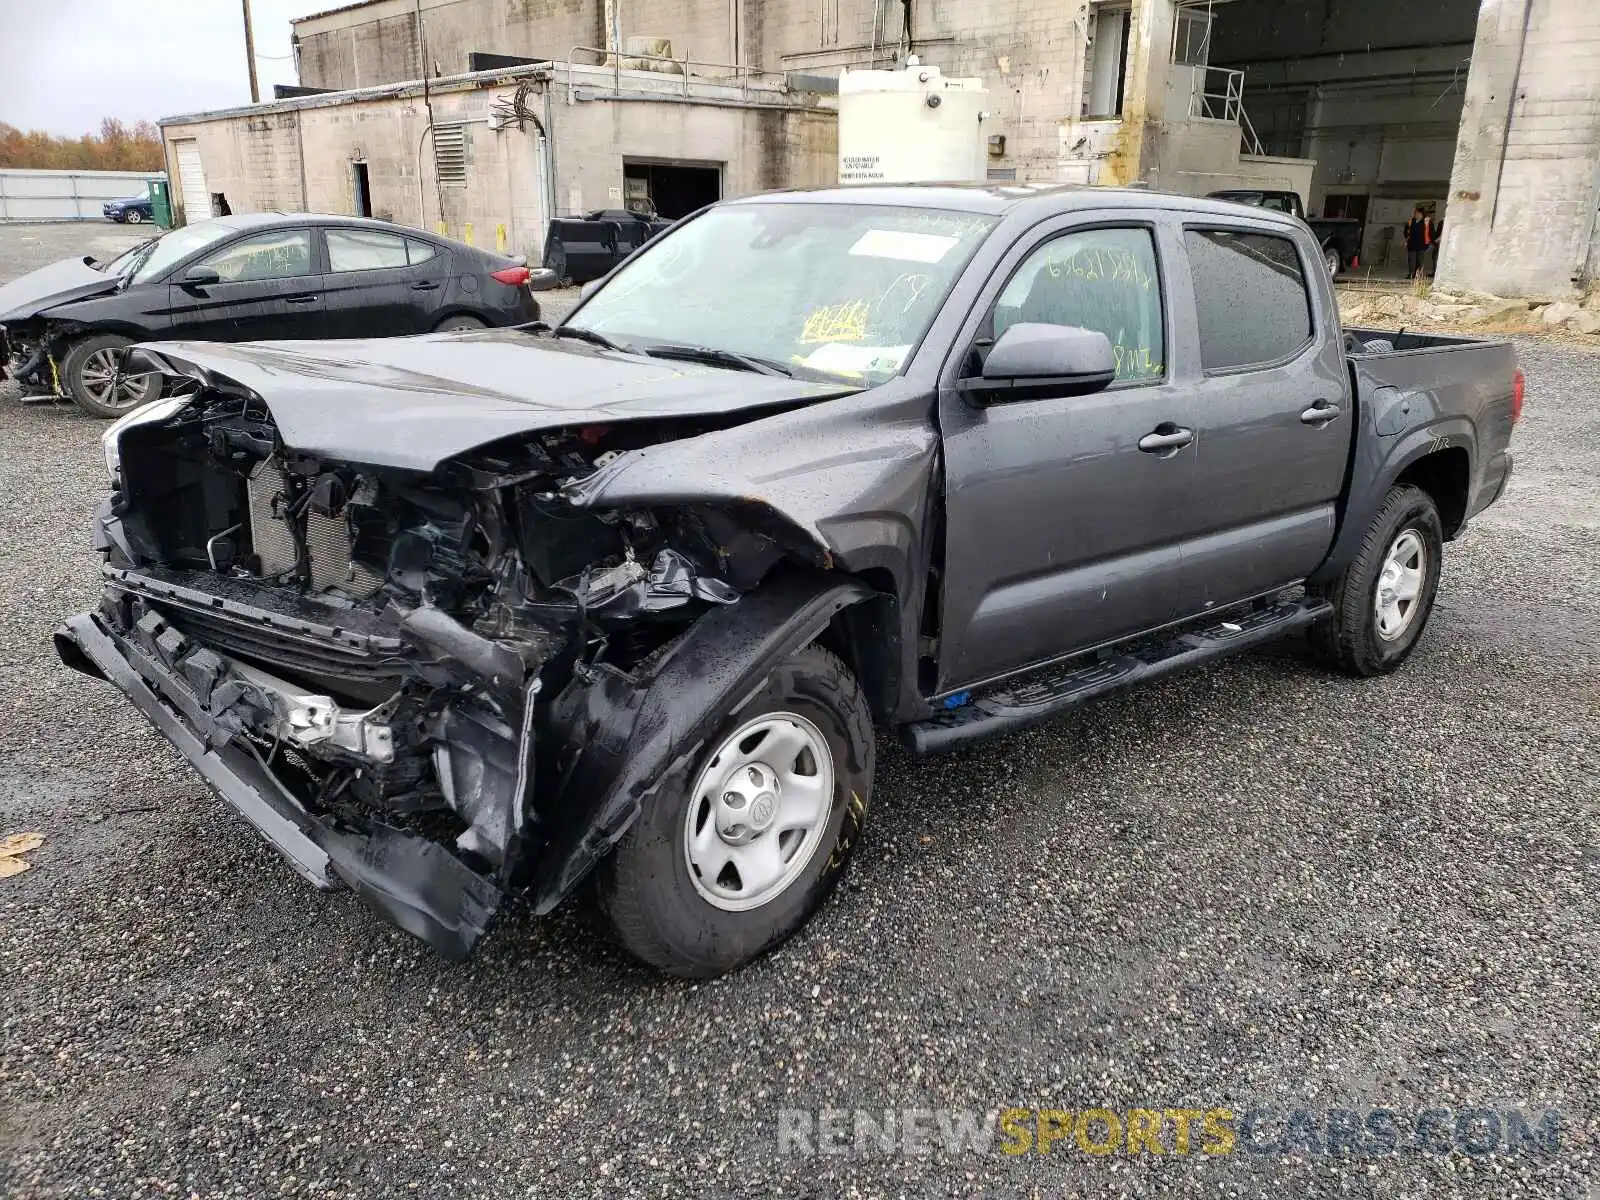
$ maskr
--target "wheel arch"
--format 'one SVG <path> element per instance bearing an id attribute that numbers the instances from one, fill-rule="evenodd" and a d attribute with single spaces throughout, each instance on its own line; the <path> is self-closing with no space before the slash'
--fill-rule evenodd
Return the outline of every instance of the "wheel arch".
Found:
<path id="1" fill-rule="evenodd" d="M 600 663 L 578 674 L 553 701 L 547 728 L 556 745 L 571 751 L 558 776 L 537 801 L 545 840 L 531 854 L 527 873 L 534 912 L 548 913 L 603 859 L 655 794 L 682 781 L 701 745 L 724 717 L 787 657 L 824 636 L 841 612 L 876 595 L 863 580 L 824 571 L 785 570 L 735 603 L 710 610 L 689 627 L 648 670 L 636 675 Z"/>
<path id="2" fill-rule="evenodd" d="M 464 316 L 470 317 L 483 323 L 486 328 L 495 328 L 500 324 L 491 312 L 458 302 L 447 305 L 436 314 L 429 328 L 430 332 L 439 330 L 442 325 L 453 318 Z"/>
<path id="3" fill-rule="evenodd" d="M 1395 437 L 1380 436 L 1370 422 L 1365 425 L 1359 430 L 1348 493 L 1333 546 L 1325 559 L 1308 581 L 1322 584 L 1336 578 L 1355 557 L 1367 529 L 1391 488 L 1401 482 L 1426 490 L 1439 507 L 1446 540 L 1456 537 L 1463 530 L 1476 466 L 1476 430 L 1465 417 L 1436 422 Z M 1451 519 L 1458 507 L 1460 516 Z"/>
<path id="4" fill-rule="evenodd" d="M 1470 453 L 1462 446 L 1452 445 L 1422 454 L 1399 471 L 1390 486 L 1414 486 L 1428 494 L 1438 509 L 1446 541 L 1454 538 L 1465 524 L 1471 488 L 1472 463 Z"/>

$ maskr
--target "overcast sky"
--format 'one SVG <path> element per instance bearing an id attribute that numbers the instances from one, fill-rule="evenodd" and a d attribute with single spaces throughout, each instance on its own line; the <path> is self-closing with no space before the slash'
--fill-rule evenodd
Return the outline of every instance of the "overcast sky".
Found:
<path id="1" fill-rule="evenodd" d="M 244 50 L 241 2 L 235 0 L 0 0 L 5 25 L 0 34 L 0 120 L 25 129 L 40 128 L 56 134 L 76 135 L 92 131 L 103 116 L 116 116 L 128 122 L 249 103 L 249 89 Z M 290 19 L 340 6 L 346 0 L 251 0 L 258 74 L 263 99 L 270 99 L 273 82 L 295 83 L 290 44 Z"/>

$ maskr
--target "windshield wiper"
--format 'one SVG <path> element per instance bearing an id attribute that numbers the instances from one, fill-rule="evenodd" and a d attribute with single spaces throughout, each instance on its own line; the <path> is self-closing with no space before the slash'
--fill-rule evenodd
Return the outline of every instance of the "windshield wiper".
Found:
<path id="1" fill-rule="evenodd" d="M 794 370 L 781 362 L 717 348 L 691 345 L 664 344 L 645 347 L 643 353 L 655 357 L 703 363 L 707 365 L 719 366 L 771 376 L 794 377 Z"/>
<path id="2" fill-rule="evenodd" d="M 550 336 L 557 338 L 569 338 L 586 342 L 610 350 L 627 353 L 635 352 L 631 347 L 624 346 L 596 331 L 585 328 L 562 325 L 550 330 Z"/>

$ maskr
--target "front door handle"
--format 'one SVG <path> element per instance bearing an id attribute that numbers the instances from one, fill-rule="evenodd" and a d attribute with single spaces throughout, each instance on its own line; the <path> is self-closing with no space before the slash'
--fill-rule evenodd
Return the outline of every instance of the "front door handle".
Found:
<path id="1" fill-rule="evenodd" d="M 1175 452 L 1190 444 L 1194 439 L 1194 430 L 1175 426 L 1170 424 L 1162 424 L 1154 431 L 1141 438 L 1138 443 L 1139 450 L 1143 452 L 1163 455 Z"/>
<path id="2" fill-rule="evenodd" d="M 285 302 L 289 304 L 308 304 L 315 303 L 319 298 L 314 295 L 289 296 Z"/>
<path id="3" fill-rule="evenodd" d="M 1323 399 L 1319 399 L 1311 406 L 1300 413 L 1300 421 L 1305 424 L 1317 426 L 1323 425 L 1339 417 L 1342 411 L 1339 406 Z"/>

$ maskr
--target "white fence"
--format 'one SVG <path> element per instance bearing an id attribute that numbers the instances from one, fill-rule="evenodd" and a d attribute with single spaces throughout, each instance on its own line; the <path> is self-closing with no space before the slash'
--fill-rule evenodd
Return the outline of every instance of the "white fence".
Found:
<path id="1" fill-rule="evenodd" d="M 102 207 L 105 201 L 140 194 L 149 179 L 165 177 L 163 172 L 118 172 L 0 169 L 0 222 L 41 222 L 103 220 Z"/>

